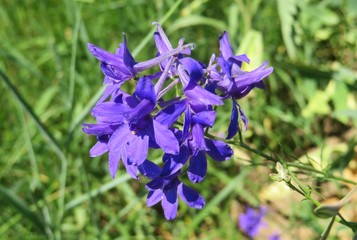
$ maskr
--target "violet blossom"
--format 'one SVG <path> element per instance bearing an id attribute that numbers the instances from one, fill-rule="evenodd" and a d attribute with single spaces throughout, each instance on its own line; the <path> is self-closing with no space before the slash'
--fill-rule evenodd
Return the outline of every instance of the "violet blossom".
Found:
<path id="1" fill-rule="evenodd" d="M 273 71 L 272 67 L 266 68 L 266 63 L 252 72 L 246 72 L 241 69 L 242 62 L 250 62 L 246 55 L 235 56 L 232 51 L 226 31 L 220 38 L 220 54 L 219 58 L 212 57 L 208 67 L 203 63 L 189 56 L 193 47 L 192 43 L 184 44 L 183 38 L 179 41 L 177 47 L 173 47 L 165 33 L 159 24 L 155 23 L 156 27 L 154 38 L 157 50 L 152 59 L 139 62 L 135 60 L 128 49 L 126 36 L 115 53 L 110 53 L 92 44 L 88 44 L 88 49 L 100 62 L 100 67 L 104 75 L 104 82 L 107 86 L 102 96 L 91 111 L 96 123 L 92 124 L 83 124 L 83 131 L 88 134 L 96 136 L 97 142 L 90 150 L 90 157 L 96 157 L 108 152 L 108 166 L 110 174 L 114 178 L 121 161 L 129 175 L 133 178 L 138 179 L 140 175 L 150 179 L 146 186 L 149 191 L 146 204 L 150 207 L 161 201 L 165 217 L 170 220 L 176 218 L 179 196 L 188 206 L 200 209 L 205 205 L 205 201 L 201 195 L 191 188 L 183 184 L 180 179 L 186 174 L 192 184 L 200 183 L 207 174 L 208 157 L 216 161 L 224 161 L 230 159 L 234 154 L 232 148 L 226 143 L 213 137 L 207 133 L 214 125 L 217 114 L 216 109 L 223 105 L 226 99 L 231 99 L 233 104 L 231 116 L 231 122 L 228 128 L 228 139 L 234 137 L 238 131 L 238 120 L 239 114 L 246 128 L 248 119 L 236 100 L 245 97 L 254 87 L 263 88 L 263 80 Z M 156 165 L 148 159 L 150 149 L 162 152 L 162 164 Z M 128 93 L 122 90 L 122 86 L 131 78 L 137 83 L 133 93 Z M 249 229 L 248 216 L 242 219 L 243 229 Z M 154 75 L 144 75 L 146 69 L 154 69 Z M 180 91 L 172 98 L 172 89 L 176 86 Z"/>

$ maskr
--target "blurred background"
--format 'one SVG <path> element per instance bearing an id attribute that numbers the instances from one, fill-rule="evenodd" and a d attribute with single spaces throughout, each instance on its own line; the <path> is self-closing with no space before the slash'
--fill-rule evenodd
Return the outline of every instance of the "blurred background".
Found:
<path id="1" fill-rule="evenodd" d="M 297 166 L 307 166 L 293 170 L 320 202 L 333 202 L 343 197 L 357 181 L 357 140 L 356 135 L 357 113 L 357 0 L 280 0 L 276 1 L 250 0 L 223 1 L 205 0 L 182 1 L 168 0 L 147 1 L 141 0 L 47 0 L 0 0 L 0 100 L 2 104 L 0 114 L 0 239 L 237 239 L 246 239 L 239 228 L 238 217 L 247 207 L 267 206 L 266 225 L 256 239 L 266 239 L 272 234 L 279 234 L 281 239 L 317 239 L 327 226 L 329 220 L 321 220 L 312 214 L 313 205 L 281 183 L 272 181 L 268 174 L 274 172 L 275 163 L 239 147 L 234 147 L 235 155 L 231 160 L 221 163 L 209 162 L 209 173 L 202 183 L 192 186 L 205 197 L 207 204 L 203 210 L 191 209 L 181 202 L 176 220 L 165 221 L 161 207 L 146 208 L 145 180 L 132 181 L 121 167 L 115 179 L 111 179 L 107 169 L 107 155 L 97 158 L 89 158 L 89 150 L 96 140 L 81 131 L 81 122 L 94 122 L 89 111 L 101 93 L 103 76 L 97 61 L 86 49 L 88 41 L 113 53 L 122 40 L 122 32 L 126 33 L 129 48 L 138 62 L 152 58 L 156 53 L 152 36 L 154 28 L 151 23 L 159 20 L 174 46 L 182 36 L 189 42 L 196 43 L 192 56 L 207 64 L 212 53 L 219 54 L 218 36 L 227 29 L 236 54 L 246 53 L 251 59 L 251 64 L 243 66 L 245 70 L 252 70 L 267 60 L 275 70 L 266 82 L 266 91 L 256 90 L 240 102 L 250 121 L 248 130 L 243 133 L 244 142 L 256 149 Z M 229 119 L 230 105 L 218 114 L 213 133 L 224 135 Z M 335 222 L 329 239 L 351 239 L 352 230 Z M 356 200 L 341 210 L 348 221 L 357 222 Z M 149 158 L 153 160 L 161 157 L 154 151 Z"/>

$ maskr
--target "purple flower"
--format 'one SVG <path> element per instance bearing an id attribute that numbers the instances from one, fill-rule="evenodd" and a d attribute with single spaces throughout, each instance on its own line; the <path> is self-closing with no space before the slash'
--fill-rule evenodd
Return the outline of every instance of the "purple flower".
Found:
<path id="1" fill-rule="evenodd" d="M 246 213 L 240 214 L 239 219 L 239 224 L 240 228 L 245 234 L 251 238 L 253 238 L 258 235 L 259 232 L 261 228 L 262 228 L 267 225 L 263 222 L 263 217 L 265 216 L 267 212 L 267 208 L 265 207 L 260 207 L 259 209 L 255 209 L 248 207 L 246 209 Z"/>
<path id="2" fill-rule="evenodd" d="M 280 240 L 280 235 L 276 233 L 273 234 L 269 236 L 269 240 Z"/>
<path id="3" fill-rule="evenodd" d="M 222 79 L 220 79 L 217 83 L 218 88 L 225 94 L 230 96 L 236 99 L 239 99 L 247 95 L 254 87 L 263 88 L 264 85 L 262 80 L 268 76 L 272 73 L 273 69 L 272 67 L 266 68 L 267 61 L 263 63 L 260 67 L 250 72 L 246 72 L 241 69 L 242 63 L 245 62 L 249 63 L 250 61 L 246 54 L 235 56 L 232 50 L 231 46 L 227 32 L 224 32 L 220 37 L 220 49 L 221 53 L 217 60 L 224 74 Z"/>
<path id="4" fill-rule="evenodd" d="M 101 63 L 100 67 L 105 76 L 104 80 L 104 84 L 111 83 L 119 83 L 123 82 L 132 78 L 136 75 L 136 71 L 134 69 L 134 65 L 137 63 L 132 56 L 127 46 L 127 40 L 124 34 L 124 42 L 120 44 L 118 49 L 116 50 L 115 54 L 108 52 L 92 44 L 88 43 L 88 49 L 92 54 L 92 55 L 98 59 Z"/>
<path id="5" fill-rule="evenodd" d="M 274 69 L 271 67 L 266 68 L 267 61 L 263 63 L 260 67 L 250 72 L 244 72 L 241 68 L 243 62 L 250 62 L 249 58 L 244 54 L 242 55 L 235 56 L 232 50 L 227 32 L 224 32 L 220 37 L 220 55 L 217 60 L 222 72 L 218 72 L 215 66 L 210 66 L 208 72 L 208 79 L 211 85 L 223 93 L 224 97 L 232 99 L 232 108 L 231 121 L 229 126 L 227 139 L 230 139 L 236 135 L 239 129 L 238 122 L 238 117 L 239 115 L 244 124 L 244 131 L 247 127 L 248 123 L 248 119 L 245 115 L 242 109 L 236 100 L 245 97 L 254 87 L 264 88 L 263 79 L 270 75 Z"/>
<path id="6" fill-rule="evenodd" d="M 255 87 L 262 88 L 264 85 L 262 80 L 272 72 L 272 68 L 266 68 L 266 63 L 251 72 L 246 72 L 241 69 L 242 62 L 250 62 L 246 55 L 234 56 L 226 31 L 220 38 L 220 56 L 216 59 L 213 54 L 208 67 L 190 56 L 193 44 L 184 44 L 184 39 L 180 39 L 177 48 L 173 47 L 160 25 L 156 23 L 156 30 L 154 38 L 157 50 L 155 57 L 148 60 L 139 62 L 134 59 L 127 47 L 127 41 L 124 34 L 124 42 L 120 44 L 115 53 L 108 52 L 92 44 L 88 44 L 88 49 L 100 62 L 101 69 L 104 74 L 104 82 L 106 88 L 102 96 L 92 110 L 92 115 L 96 120 L 96 124 L 83 124 L 83 131 L 88 134 L 96 136 L 98 142 L 90 149 L 90 157 L 96 157 L 108 152 L 108 166 L 110 174 L 114 178 L 121 161 L 130 176 L 137 179 L 138 173 L 150 179 L 146 186 L 149 191 L 147 199 L 147 205 L 152 206 L 160 202 L 166 219 L 170 220 L 176 217 L 179 197 L 190 207 L 200 209 L 205 205 L 205 201 L 201 195 L 181 182 L 180 177 L 187 175 L 192 184 L 200 182 L 205 178 L 207 171 L 207 155 L 216 161 L 224 161 L 230 159 L 233 154 L 232 148 L 224 142 L 207 137 L 209 128 L 213 127 L 217 115 L 216 108 L 224 104 L 224 100 L 232 99 L 232 107 L 231 122 L 228 128 L 228 139 L 233 137 L 238 131 L 238 117 L 247 125 L 248 120 L 243 111 L 236 100 L 245 96 Z M 261 220 L 265 213 L 263 208 L 257 211 L 247 207 L 247 213 L 240 216 L 241 229 L 249 236 L 254 236 L 263 224 Z M 157 165 L 147 159 L 149 149 L 159 149 L 163 151 L 162 164 Z M 134 80 L 136 87 L 133 93 L 124 92 L 120 87 L 130 79 Z M 143 75 L 142 71 L 158 66 L 152 75 Z M 176 95 L 172 96 L 171 91 L 176 85 Z"/>
<path id="7" fill-rule="evenodd" d="M 116 96 L 115 101 L 107 102 L 102 103 L 93 108 L 92 113 L 97 120 L 98 124 L 84 124 L 83 131 L 89 134 L 96 135 L 98 139 L 98 143 L 91 149 L 91 156 L 97 156 L 109 151 L 109 171 L 114 178 L 120 159 L 123 159 L 124 164 L 136 166 L 142 164 L 146 159 L 149 147 L 160 147 L 165 153 L 178 154 L 179 150 L 178 141 L 173 133 L 169 128 L 152 118 L 150 114 L 155 108 L 156 102 L 156 97 L 150 77 L 145 76 L 139 79 L 134 96 L 122 92 Z M 134 173 L 128 171 L 133 177 Z"/>
<path id="8" fill-rule="evenodd" d="M 191 137 L 181 144 L 179 154 L 175 155 L 169 154 L 164 154 L 163 158 L 164 166 L 162 171 L 161 176 L 169 176 L 174 174 L 178 171 L 189 161 L 189 166 L 187 170 L 187 174 L 189 179 L 192 183 L 196 183 L 201 182 L 204 178 L 207 172 L 207 160 L 206 155 L 209 155 L 213 160 L 218 161 L 224 161 L 230 159 L 233 154 L 233 150 L 225 143 L 218 140 L 214 140 L 206 138 L 203 139 L 206 149 L 202 150 L 196 149 L 192 142 Z M 178 139 L 182 139 L 182 131 L 177 130 L 175 134 Z"/>
<path id="9" fill-rule="evenodd" d="M 200 209 L 205 205 L 205 201 L 203 197 L 198 193 L 194 190 L 183 184 L 178 178 L 180 171 L 177 172 L 168 176 L 163 176 L 163 171 L 160 167 L 153 163 L 146 160 L 139 168 L 140 172 L 145 176 L 153 180 L 146 185 L 146 187 L 149 191 L 146 202 L 148 207 L 150 207 L 156 204 L 161 201 L 162 208 L 163 208 L 165 217 L 167 220 L 171 220 L 175 218 L 177 214 L 178 202 L 178 196 L 190 207 Z"/>

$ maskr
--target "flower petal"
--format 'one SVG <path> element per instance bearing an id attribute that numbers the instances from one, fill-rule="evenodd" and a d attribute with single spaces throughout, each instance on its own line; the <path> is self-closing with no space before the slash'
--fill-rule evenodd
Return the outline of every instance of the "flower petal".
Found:
<path id="1" fill-rule="evenodd" d="M 190 108 L 188 108 L 190 107 L 186 108 L 184 119 L 184 123 L 183 127 L 181 140 L 182 142 L 186 141 L 186 140 L 189 136 L 189 130 L 191 126 L 192 114 Z"/>
<path id="2" fill-rule="evenodd" d="M 92 110 L 92 114 L 97 120 L 97 122 L 106 123 L 116 123 L 121 124 L 124 120 L 123 112 L 127 111 L 130 109 L 128 107 L 123 104 L 119 104 L 112 102 L 103 102 L 103 103 L 96 105 Z"/>
<path id="3" fill-rule="evenodd" d="M 82 126 L 83 126 L 82 130 L 87 134 L 92 135 L 99 135 L 97 136 L 105 135 L 109 135 L 113 133 L 118 127 L 120 125 L 116 124 L 106 124 L 108 123 L 100 124 L 87 124 L 83 123 Z"/>
<path id="4" fill-rule="evenodd" d="M 153 124 L 149 130 L 148 128 L 148 134 L 160 147 L 165 153 L 177 155 L 179 152 L 179 146 L 178 141 L 172 131 L 170 130 L 165 126 L 161 124 L 157 121 L 153 119 Z"/>
<path id="5" fill-rule="evenodd" d="M 219 96 L 208 91 L 200 86 L 196 85 L 197 86 L 188 86 L 185 91 L 185 95 L 188 99 L 190 104 L 193 105 L 203 105 L 207 106 L 216 105 L 223 105 L 222 98 Z"/>
<path id="6" fill-rule="evenodd" d="M 101 155 L 108 151 L 107 143 L 106 143 L 99 141 L 90 149 L 90 157 L 96 157 Z"/>
<path id="7" fill-rule="evenodd" d="M 128 163 L 127 146 L 125 145 L 121 148 L 120 152 L 121 152 L 122 161 L 125 167 L 126 171 L 131 177 L 135 179 L 139 179 L 139 177 L 137 175 L 138 171 L 138 167 Z"/>
<path id="8" fill-rule="evenodd" d="M 185 99 L 178 102 L 174 103 L 162 110 L 156 115 L 155 120 L 164 125 L 167 127 L 169 127 L 178 120 L 178 119 L 185 110 L 187 107 L 187 102 Z"/>
<path id="9" fill-rule="evenodd" d="M 231 147 L 227 144 L 222 141 L 209 139 L 206 139 L 206 143 L 209 150 L 206 152 L 210 157 L 216 161 L 224 161 L 230 159 L 231 157 L 234 153 Z"/>
<path id="10" fill-rule="evenodd" d="M 118 151 L 121 149 L 123 145 L 127 143 L 128 139 L 132 134 L 127 124 L 123 124 L 118 127 L 118 128 L 113 134 L 110 138 L 108 142 L 108 147 L 109 151 Z"/>
<path id="11" fill-rule="evenodd" d="M 196 183 L 201 182 L 204 178 L 207 172 L 207 160 L 204 152 L 202 151 L 197 151 L 191 158 L 189 167 L 188 172 L 188 176 L 190 180 L 192 183 Z"/>
<path id="12" fill-rule="evenodd" d="M 242 66 L 242 62 L 245 62 L 249 64 L 250 63 L 250 59 L 248 58 L 246 54 L 241 54 L 243 55 L 233 56 L 228 59 L 228 60 L 235 63 L 240 67 Z"/>
<path id="13" fill-rule="evenodd" d="M 194 124 L 192 127 L 192 141 L 190 141 L 190 145 L 194 150 L 198 149 L 199 150 L 208 150 L 208 149 L 205 142 L 204 135 L 204 129 L 202 125 L 198 124 Z"/>
<path id="14" fill-rule="evenodd" d="M 147 197 L 146 204 L 149 208 L 150 207 L 158 203 L 163 197 L 163 193 L 161 189 L 158 189 L 154 191 L 150 191 Z"/>
<path id="15" fill-rule="evenodd" d="M 183 66 L 183 68 L 187 71 L 189 78 L 189 83 L 187 84 L 194 84 L 198 81 L 202 79 L 204 72 L 202 67 L 199 62 L 190 57 L 186 57 L 179 60 L 179 61 Z"/>
<path id="16" fill-rule="evenodd" d="M 136 86 L 136 90 L 134 94 L 136 96 L 141 100 L 145 99 L 150 100 L 155 106 L 156 102 L 156 96 L 153 83 L 152 82 L 153 79 L 151 77 L 147 76 L 142 76 L 138 81 Z"/>
<path id="17" fill-rule="evenodd" d="M 178 155 L 166 154 L 164 154 L 163 159 L 164 164 L 161 176 L 168 176 L 172 175 L 182 168 L 184 165 L 188 160 L 190 156 L 190 153 L 188 148 L 185 144 L 180 147 L 180 151 Z"/>
<path id="18" fill-rule="evenodd" d="M 214 123 L 216 116 L 216 111 L 203 111 L 194 115 L 192 119 L 192 123 L 199 124 L 205 127 L 209 126 L 212 127 Z"/>
<path id="19" fill-rule="evenodd" d="M 238 111 L 237 104 L 233 98 L 232 100 L 232 109 L 231 118 L 228 130 L 228 135 L 226 139 L 230 139 L 234 137 L 237 133 L 239 128 L 238 121 Z"/>
<path id="20" fill-rule="evenodd" d="M 115 178 L 115 174 L 116 174 L 120 161 L 121 157 L 120 151 L 109 151 L 108 165 L 109 171 L 113 179 Z"/>
<path id="21" fill-rule="evenodd" d="M 157 177 L 161 174 L 161 169 L 159 166 L 152 162 L 147 160 L 145 160 L 142 164 L 138 166 L 138 168 L 141 174 L 151 179 L 153 179 Z"/>
<path id="22" fill-rule="evenodd" d="M 127 47 L 127 40 L 125 34 L 124 36 L 124 43 L 120 44 L 118 55 L 122 57 L 122 58 L 125 64 L 130 70 L 132 73 L 133 71 L 133 67 L 136 63 L 128 48 Z"/>
<path id="23" fill-rule="evenodd" d="M 244 131 L 247 130 L 248 124 L 248 119 L 243 111 L 243 109 L 239 106 L 241 105 L 238 105 L 239 109 L 240 117 L 244 124 L 244 128 L 243 129 Z"/>
<path id="24" fill-rule="evenodd" d="M 180 197 L 188 206 L 193 208 L 200 209 L 204 207 L 205 205 L 205 201 L 204 199 L 199 193 L 183 184 L 184 183 L 180 183 L 178 187 L 178 193 Z"/>
<path id="25" fill-rule="evenodd" d="M 129 110 L 124 113 L 123 114 L 127 123 L 134 124 L 138 124 L 142 119 L 150 114 L 153 110 L 155 106 L 150 100 L 144 99 L 134 108 Z"/>
<path id="26" fill-rule="evenodd" d="M 163 197 L 161 202 L 165 217 L 168 220 L 172 220 L 176 217 L 177 213 L 178 203 L 177 188 L 170 188 L 169 190 L 164 192 L 164 197 Z"/>
<path id="27" fill-rule="evenodd" d="M 224 59 L 227 61 L 229 57 L 234 56 L 228 34 L 225 30 L 222 35 L 219 38 L 220 46 L 220 50 L 222 54 Z"/>
<path id="28" fill-rule="evenodd" d="M 109 65 L 114 65 L 123 64 L 123 61 L 119 56 L 109 52 L 105 50 L 94 45 L 95 44 L 88 43 L 87 45 L 88 49 L 92 54 L 95 57 L 101 62 L 105 63 Z"/>
<path id="29" fill-rule="evenodd" d="M 137 166 L 143 163 L 146 159 L 148 153 L 149 141 L 149 136 L 142 134 L 142 135 L 138 133 L 137 135 L 133 133 L 133 137 L 132 140 L 128 142 L 127 149 L 128 159 L 128 163 Z"/>
<path id="30" fill-rule="evenodd" d="M 101 98 L 97 101 L 96 105 L 98 105 L 103 102 L 116 90 L 123 84 L 119 83 L 121 84 L 115 84 L 109 83 L 106 87 L 103 93 Z"/>

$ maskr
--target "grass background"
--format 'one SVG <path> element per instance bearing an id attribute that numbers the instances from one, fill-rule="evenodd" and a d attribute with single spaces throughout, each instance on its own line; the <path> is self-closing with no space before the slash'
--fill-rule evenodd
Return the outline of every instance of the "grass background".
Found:
<path id="1" fill-rule="evenodd" d="M 102 75 L 97 61 L 86 50 L 88 41 L 112 52 L 122 40 L 122 32 L 126 32 L 129 46 L 138 62 L 151 58 L 156 54 L 152 37 L 152 21 L 160 21 L 173 44 L 182 37 L 195 44 L 194 57 L 207 63 L 212 53 L 219 54 L 218 37 L 225 29 L 229 32 L 232 44 L 239 54 L 246 53 L 253 61 L 244 69 L 251 70 L 267 59 L 276 70 L 267 81 L 267 91 L 256 90 L 240 102 L 250 120 L 249 128 L 243 135 L 245 143 L 292 165 L 305 166 L 316 171 L 304 171 L 299 168 L 293 170 L 321 202 L 342 198 L 352 185 L 330 176 L 340 176 L 352 182 L 357 183 L 357 150 L 356 146 L 357 102 L 356 96 L 357 24 L 357 5 L 355 0 L 338 1 L 334 0 L 313 1 L 281 0 L 277 1 L 247 0 L 227 1 L 200 0 L 188 1 L 160 0 L 154 1 L 132 0 L 103 1 L 87 0 L 51 0 L 47 1 L 29 0 L 0 0 L 0 100 L 2 104 L 0 114 L 0 209 L 0 233 L 1 239 L 181 239 L 245 239 L 238 227 L 238 216 L 246 206 L 266 205 L 270 208 L 266 221 L 268 225 L 257 239 L 265 239 L 269 234 L 278 233 L 285 239 L 317 239 L 329 222 L 315 218 L 312 212 L 313 205 L 285 188 L 283 183 L 275 183 L 268 178 L 276 164 L 237 146 L 233 160 L 218 164 L 210 161 L 208 176 L 197 187 L 208 203 L 204 209 L 197 211 L 180 204 L 178 218 L 171 222 L 165 221 L 160 207 L 146 208 L 144 181 L 131 181 L 121 168 L 113 181 L 107 170 L 107 156 L 90 159 L 87 154 L 95 139 L 82 133 L 80 124 L 84 121 L 93 122 L 89 112 L 102 90 Z M 223 134 L 229 119 L 229 106 L 219 112 L 214 133 Z M 353 232 L 337 222 L 330 235 L 331 239 L 350 239 Z M 355 202 L 349 205 L 346 218 L 350 221 L 357 221 Z M 150 159 L 160 159 L 159 153 L 152 152 Z"/>

